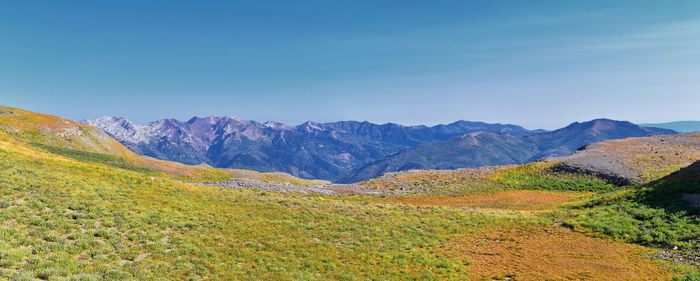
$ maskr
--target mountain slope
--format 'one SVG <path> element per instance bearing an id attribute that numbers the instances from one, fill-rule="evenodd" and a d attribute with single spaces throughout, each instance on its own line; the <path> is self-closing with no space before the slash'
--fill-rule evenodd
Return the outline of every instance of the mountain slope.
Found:
<path id="1" fill-rule="evenodd" d="M 649 191 L 643 194 L 643 199 L 652 206 L 661 207 L 674 212 L 685 211 L 696 215 L 700 215 L 700 160 L 690 165 L 656 181 L 651 183 Z"/>
<path id="2" fill-rule="evenodd" d="M 677 133 L 672 130 L 644 127 L 625 121 L 619 121 L 607 119 L 597 119 L 586 122 L 575 122 L 563 128 L 554 131 L 531 135 L 526 137 L 527 140 L 537 145 L 541 151 L 535 158 L 569 155 L 582 146 L 588 144 L 600 141 L 614 139 L 620 139 L 632 137 L 642 137 L 656 135 L 673 134 Z"/>
<path id="3" fill-rule="evenodd" d="M 629 122 L 604 119 L 598 119 L 581 123 L 576 122 L 564 128 L 550 132 L 546 132 L 519 136 L 500 133 L 468 134 L 461 137 L 441 142 L 425 144 L 415 149 L 392 156 L 385 160 L 369 164 L 357 170 L 349 177 L 344 178 L 342 182 L 354 182 L 366 180 L 384 173 L 416 169 L 448 169 L 513 164 L 519 164 L 547 157 L 569 155 L 578 148 L 586 144 L 603 140 L 676 133 L 669 130 L 653 128 L 644 128 Z"/>
<path id="4" fill-rule="evenodd" d="M 484 205 L 478 208 L 460 208 L 400 205 L 382 198 L 304 195 L 234 188 L 217 188 L 194 182 L 231 174 L 227 171 L 203 167 L 193 167 L 140 157 L 122 148 L 100 152 L 90 146 L 77 145 L 80 141 L 57 125 L 70 120 L 28 113 L 19 118 L 0 118 L 0 218 L 3 222 L 0 237 L 0 280 L 408 280 L 412 279 L 443 280 L 490 279 L 495 276 L 511 276 L 515 279 L 565 279 L 570 276 L 583 276 L 598 280 L 610 280 L 620 276 L 643 276 L 650 280 L 670 279 L 672 272 L 645 256 L 649 249 L 593 237 L 556 226 L 553 218 L 518 209 L 495 211 Z M 504 198 L 520 199 L 517 195 L 569 199 L 583 194 L 523 191 Z M 560 187 L 580 181 L 586 176 L 560 180 L 552 176 L 544 178 Z M 180 169 L 202 172 L 189 177 L 160 167 L 168 163 Z M 522 184 L 519 188 L 537 188 L 521 178 L 509 176 L 499 180 L 510 186 L 514 179 Z M 524 250 L 513 260 L 507 252 L 514 247 Z M 595 188 L 605 183 L 586 180 L 583 185 Z M 558 208 L 563 201 L 559 201 L 546 209 Z M 477 198 L 491 197 L 491 192 Z M 140 165 L 149 162 L 154 168 Z"/>
<path id="5" fill-rule="evenodd" d="M 133 152 L 98 128 L 56 116 L 32 112 L 16 108 L 0 105 L 0 140 L 4 146 L 20 149 L 25 152 L 41 155 L 45 154 L 96 164 L 105 164 L 131 171 L 145 171 L 149 173 L 171 176 L 183 180 L 193 181 L 226 180 L 232 178 L 248 178 L 258 180 L 270 180 L 285 183 L 297 183 L 312 182 L 277 174 L 266 174 L 243 170 L 228 170 L 216 169 L 204 166 L 190 166 L 175 162 L 166 161 L 144 157 Z"/>
<path id="6" fill-rule="evenodd" d="M 134 124 L 123 118 L 104 117 L 86 122 L 102 129 L 138 154 L 189 164 L 205 163 L 217 167 L 227 167 L 269 172 L 281 171 L 303 178 L 313 178 L 344 182 L 353 182 L 365 180 L 383 173 L 411 169 L 446 169 L 524 163 L 547 157 L 569 155 L 583 145 L 605 140 L 676 133 L 671 130 L 638 126 L 629 122 L 606 119 L 598 119 L 581 123 L 577 122 L 551 132 L 529 131 L 519 126 L 462 121 L 430 127 L 422 126 L 403 126 L 391 123 L 380 125 L 367 122 L 345 121 L 330 123 L 306 122 L 297 126 L 289 126 L 274 122 L 259 123 L 234 117 L 219 117 L 193 118 L 185 122 L 172 119 L 166 119 L 144 125 Z M 483 131 L 482 135 L 470 134 Z"/>
<path id="7" fill-rule="evenodd" d="M 445 141 L 431 144 L 424 144 L 408 151 L 371 164 L 360 169 L 350 176 L 341 180 L 341 182 L 357 182 L 376 177 L 385 173 L 417 169 L 443 169 L 472 168 L 486 166 L 514 164 L 524 163 L 539 151 L 535 145 L 526 141 L 520 137 L 509 134 L 503 134 L 488 132 L 475 132 Z"/>
<path id="8" fill-rule="evenodd" d="M 690 134 L 669 135 L 611 140 L 587 145 L 572 155 L 555 160 L 560 162 L 558 168 L 564 170 L 595 174 L 622 185 L 646 183 L 660 178 L 672 172 L 687 166 L 696 161 L 700 160 L 700 133 L 688 133 Z"/>
<path id="9" fill-rule="evenodd" d="M 168 119 L 141 125 L 132 123 L 123 118 L 105 117 L 85 122 L 100 128 L 137 153 L 157 158 L 192 164 L 206 163 L 216 167 L 227 167 L 248 169 L 265 172 L 278 171 L 286 172 L 299 177 L 338 180 L 360 167 L 416 147 L 421 144 L 444 141 L 469 132 L 482 131 L 505 133 L 517 136 L 523 136 L 533 133 L 519 126 L 462 121 L 432 127 L 420 126 L 403 126 L 391 123 L 380 125 L 367 122 L 345 121 L 323 124 L 309 121 L 297 126 L 289 126 L 274 122 L 261 123 L 243 120 L 235 117 L 219 117 L 193 118 L 186 122 Z"/>
<path id="10" fill-rule="evenodd" d="M 55 146 L 59 146 L 64 148 L 75 149 L 90 152 L 124 156 L 133 154 L 109 136 L 101 131 L 91 126 L 85 125 L 66 119 L 50 115 L 35 113 L 16 108 L 9 107 L 0 105 L 0 131 L 31 143 Z"/>

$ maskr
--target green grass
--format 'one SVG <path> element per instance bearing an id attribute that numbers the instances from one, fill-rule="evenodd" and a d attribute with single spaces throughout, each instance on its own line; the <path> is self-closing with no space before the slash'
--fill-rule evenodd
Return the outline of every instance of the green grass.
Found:
<path id="1" fill-rule="evenodd" d="M 657 192 L 658 186 L 651 186 L 643 189 L 631 188 L 599 195 L 585 204 L 573 208 L 567 212 L 565 224 L 579 230 L 588 231 L 604 234 L 617 240 L 661 249 L 674 255 L 683 257 L 686 262 L 666 261 L 679 272 L 688 272 L 684 275 L 674 278 L 674 280 L 691 281 L 700 280 L 700 263 L 691 261 L 700 257 L 700 218 L 691 213 L 675 200 L 663 201 L 669 198 L 676 198 L 673 194 Z M 661 197 L 654 201 L 655 196 Z M 674 202 L 670 206 L 667 202 Z"/>
<path id="2" fill-rule="evenodd" d="M 599 196 L 579 208 L 579 216 L 576 221 L 585 227 L 597 232 L 601 232 L 622 240 L 653 246 L 669 248 L 675 247 L 689 251 L 700 251 L 700 219 L 697 207 L 693 206 L 683 199 L 683 194 L 700 192 L 699 172 L 698 165 L 694 165 L 640 188 L 632 188 L 609 194 Z"/>
<path id="3" fill-rule="evenodd" d="M 577 216 L 575 223 L 596 232 L 604 233 L 620 240 L 652 246 L 668 248 L 677 247 L 689 250 L 700 249 L 700 220 L 683 212 L 670 212 L 662 208 L 654 208 L 634 200 L 634 195 L 624 195 L 613 198 L 600 198 L 580 207 L 577 211 Z"/>
<path id="4" fill-rule="evenodd" d="M 567 223 L 579 226 L 591 231 L 606 234 L 618 240 L 655 247 L 668 248 L 678 247 L 682 251 L 700 251 L 700 219 L 695 215 L 697 210 L 681 199 L 681 192 L 697 192 L 700 183 L 682 178 L 655 182 L 642 188 L 634 187 L 622 188 L 614 186 L 592 176 L 565 174 L 552 172 L 546 168 L 546 164 L 535 163 L 504 170 L 493 176 L 494 180 L 515 188 L 567 191 L 594 191 L 599 193 L 585 203 L 572 209 L 574 218 Z"/>
<path id="5" fill-rule="evenodd" d="M 569 192 L 606 192 L 620 188 L 591 175 L 580 175 L 557 172 L 551 169 L 553 163 L 541 162 L 516 166 L 448 171 L 415 171 L 382 177 L 361 183 L 362 185 L 403 195 L 407 194 L 428 195 L 461 195 L 476 192 L 483 192 L 500 191 L 513 189 L 528 190 L 539 190 Z"/>
<path id="6" fill-rule="evenodd" d="M 617 189 L 617 187 L 591 175 L 571 174 L 552 171 L 550 168 L 551 163 L 533 163 L 504 169 L 497 172 L 491 177 L 494 182 L 507 188 L 518 189 L 528 189 L 558 191 L 580 191 L 603 192 Z"/>
<path id="7" fill-rule="evenodd" d="M 477 230 L 552 227 L 557 217 L 548 213 L 535 215 L 516 212 L 486 212 L 458 208 L 405 206 L 362 197 L 336 197 L 292 194 L 199 186 L 188 182 L 225 179 L 231 171 L 190 167 L 148 160 L 118 153 L 123 147 L 113 147 L 111 155 L 76 145 L 83 138 L 53 142 L 43 138 L 61 138 L 61 131 L 51 131 L 49 126 L 24 123 L 39 122 L 59 122 L 54 118 L 21 112 L 20 132 L 0 131 L 0 280 L 337 280 L 467 280 L 470 263 L 468 255 L 445 250 L 463 242 L 464 237 Z M 693 249 L 700 224 L 689 215 L 647 204 L 628 190 L 606 193 L 616 188 L 592 177 L 552 173 L 543 162 L 528 165 L 496 169 L 494 173 L 454 179 L 417 177 L 411 184 L 424 186 L 432 194 L 523 189 L 562 191 L 594 191 L 600 193 L 587 206 L 568 210 L 571 224 L 612 236 L 624 241 L 665 247 L 674 246 Z M 264 180 L 311 182 L 273 174 L 239 173 L 239 177 L 252 175 Z"/>
<path id="8" fill-rule="evenodd" d="M 438 251 L 447 241 L 488 225 L 533 224 L 532 218 L 480 214 L 457 209 L 426 208 L 371 203 L 365 199 L 345 200 L 338 198 L 194 186 L 179 181 L 177 177 L 129 166 L 119 158 L 76 151 L 4 142 L 0 140 L 0 279 L 29 280 L 122 280 L 127 279 L 162 280 L 179 279 L 200 280 L 261 279 L 284 280 L 365 280 L 369 279 L 460 280 L 467 278 L 467 261 L 465 257 L 450 256 Z"/>
<path id="9" fill-rule="evenodd" d="M 700 271 L 695 271 L 686 274 L 683 276 L 676 277 L 672 280 L 675 281 L 700 281 Z"/>
<path id="10" fill-rule="evenodd" d="M 149 168 L 135 165 L 131 163 L 124 157 L 114 155 L 110 155 L 72 149 L 50 146 L 37 143 L 32 143 L 36 147 L 42 149 L 54 154 L 87 163 L 108 165 L 108 166 L 121 169 L 138 172 L 145 174 L 158 174 L 156 170 Z"/>

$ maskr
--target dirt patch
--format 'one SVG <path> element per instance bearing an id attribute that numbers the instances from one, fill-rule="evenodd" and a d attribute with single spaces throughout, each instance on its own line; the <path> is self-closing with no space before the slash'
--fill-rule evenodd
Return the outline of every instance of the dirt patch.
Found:
<path id="1" fill-rule="evenodd" d="M 477 193 L 462 196 L 444 197 L 410 197 L 395 200 L 398 202 L 412 205 L 431 206 L 468 207 L 501 209 L 524 210 L 541 210 L 552 209 L 562 204 L 573 200 L 583 195 L 582 193 L 570 193 L 539 191 L 525 190 L 509 190 L 504 191 Z"/>
<path id="2" fill-rule="evenodd" d="M 519 229 L 487 231 L 471 234 L 459 243 L 450 245 L 447 251 L 449 255 L 466 255 L 470 260 L 469 270 L 470 280 L 667 280 L 673 276 L 657 262 L 645 257 L 649 252 L 643 247 L 615 242 L 603 239 L 589 237 L 562 227 L 551 227 L 540 229 Z"/>

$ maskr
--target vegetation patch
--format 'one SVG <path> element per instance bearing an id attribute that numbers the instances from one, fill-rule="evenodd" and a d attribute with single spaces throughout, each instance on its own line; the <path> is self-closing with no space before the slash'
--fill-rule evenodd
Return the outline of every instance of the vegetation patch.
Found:
<path id="1" fill-rule="evenodd" d="M 191 181 L 221 181 L 233 176 L 295 184 L 320 184 L 283 175 L 193 167 L 138 157 L 119 145 L 108 151 L 95 136 L 74 131 L 76 124 L 53 117 L 18 111 L 12 115 L 0 116 L 1 123 L 18 129 L 0 131 L 0 280 L 246 280 L 257 279 L 284 280 L 454 280 L 504 278 L 523 280 L 562 279 L 670 279 L 669 270 L 644 256 L 652 254 L 645 246 L 624 244 L 620 241 L 696 252 L 699 221 L 690 211 L 684 194 L 695 192 L 683 181 L 667 181 L 649 189 L 619 189 L 594 178 L 553 172 L 547 162 L 508 167 L 450 171 L 427 171 L 392 175 L 362 184 L 370 189 L 383 189 L 396 196 L 387 199 L 362 196 L 325 196 L 207 187 Z M 605 233 L 620 240 L 597 238 L 552 225 L 561 219 L 575 230 Z M 592 200 L 561 210 L 579 196 L 592 196 Z M 682 270 L 687 281 L 697 277 L 691 267 Z M 547 212 L 524 212 L 511 210 L 543 210 Z M 435 205 L 468 208 L 442 208 Z"/>
<path id="2" fill-rule="evenodd" d="M 555 164 L 547 162 L 537 162 L 518 166 L 492 167 L 473 169 L 466 169 L 446 171 L 412 171 L 401 173 L 389 174 L 360 184 L 363 186 L 384 191 L 398 195 L 422 194 L 451 196 L 460 195 L 476 192 L 487 192 L 516 189 L 521 190 L 534 190 L 576 192 L 604 192 L 620 188 L 592 175 L 576 174 L 555 171 L 551 168 Z"/>
<path id="3" fill-rule="evenodd" d="M 653 208 L 641 203 L 628 201 L 620 198 L 615 200 L 590 204 L 577 210 L 578 215 L 574 222 L 590 230 L 606 234 L 620 240 L 652 246 L 669 248 L 678 247 L 682 249 L 699 249 L 700 222 L 695 218 L 682 213 L 669 212 L 663 209 Z"/>
<path id="4" fill-rule="evenodd" d="M 419 196 L 396 199 L 393 201 L 407 204 L 425 206 L 440 206 L 457 207 L 480 208 L 486 208 L 535 211 L 550 210 L 587 194 L 584 193 L 568 193 L 541 191 L 522 190 L 507 190 L 503 191 L 476 193 L 472 193 L 459 196 L 441 197 Z"/>
<path id="5" fill-rule="evenodd" d="M 669 280 L 672 276 L 660 264 L 642 256 L 649 251 L 637 246 L 622 244 L 606 240 L 593 238 L 561 227 L 540 227 L 502 229 L 498 228 L 490 228 L 467 235 L 459 243 L 450 243 L 446 250 L 451 255 L 465 255 L 470 259 L 469 276 L 470 280 Z"/>
<path id="6" fill-rule="evenodd" d="M 45 150 L 51 153 L 83 162 L 90 163 L 107 165 L 116 168 L 123 169 L 148 174 L 155 174 L 157 171 L 153 169 L 134 165 L 129 162 L 126 158 L 118 156 L 105 154 L 95 153 L 86 151 L 64 148 L 57 147 L 34 143 L 32 145 Z"/>
<path id="7" fill-rule="evenodd" d="M 538 162 L 524 165 L 505 168 L 497 171 L 491 176 L 491 180 L 507 188 L 524 189 L 549 190 L 556 191 L 591 191 L 596 192 L 607 191 L 617 189 L 617 187 L 603 180 L 592 175 L 575 174 L 552 171 L 552 163 L 544 162 Z"/>
<path id="8" fill-rule="evenodd" d="M 622 240 L 654 246 L 668 248 L 673 248 L 690 252 L 700 252 L 700 219 L 697 207 L 688 198 L 690 194 L 696 194 L 700 192 L 700 162 L 699 162 L 639 189 L 633 189 L 599 196 L 577 209 L 578 216 L 574 221 L 596 232 L 601 232 Z"/>

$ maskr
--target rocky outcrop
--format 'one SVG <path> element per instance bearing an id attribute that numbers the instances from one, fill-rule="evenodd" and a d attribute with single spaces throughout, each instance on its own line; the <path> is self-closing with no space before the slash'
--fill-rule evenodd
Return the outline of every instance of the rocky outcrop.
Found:
<path id="1" fill-rule="evenodd" d="M 672 172 L 687 166 L 700 159 L 700 133 L 690 133 L 692 134 L 669 135 L 613 140 L 586 145 L 572 155 L 553 159 L 559 163 L 554 168 L 563 172 L 592 174 L 617 185 L 644 184 L 661 178 Z"/>
<path id="2" fill-rule="evenodd" d="M 592 175 L 602 179 L 612 184 L 619 186 L 626 186 L 640 183 L 641 180 L 639 175 L 635 173 L 627 171 L 619 166 L 617 168 L 611 165 L 596 163 L 598 164 L 590 163 L 561 163 L 552 167 L 552 171 L 579 174 L 583 174 Z M 600 162 L 605 162 L 604 160 Z"/>

